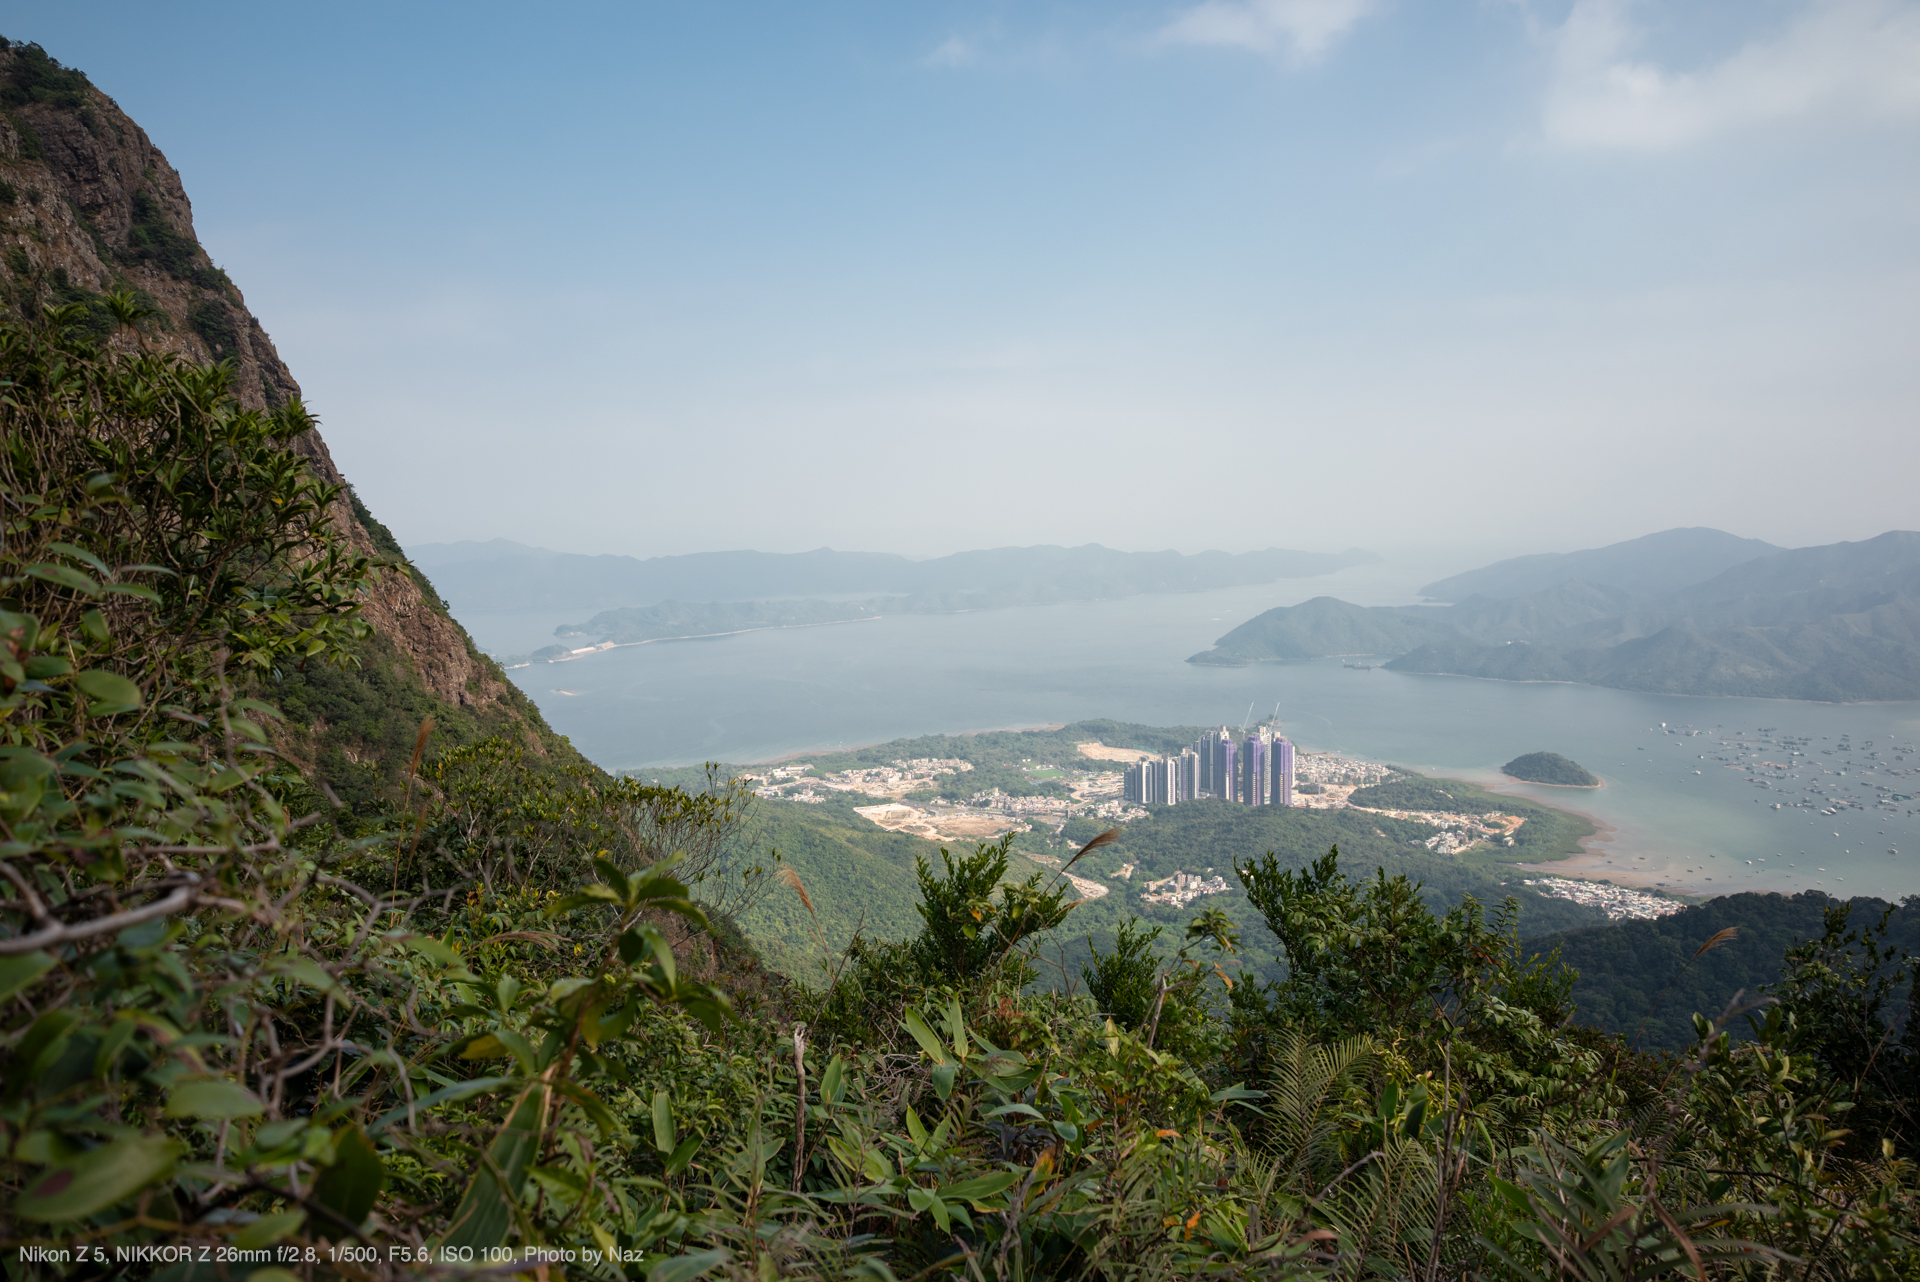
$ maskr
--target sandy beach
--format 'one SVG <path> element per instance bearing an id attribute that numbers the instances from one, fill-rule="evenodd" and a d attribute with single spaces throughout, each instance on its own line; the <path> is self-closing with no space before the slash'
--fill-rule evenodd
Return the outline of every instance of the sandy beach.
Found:
<path id="1" fill-rule="evenodd" d="M 1581 853 L 1547 863 L 1509 865 L 1515 869 L 1547 875 L 1608 882 L 1627 887 L 1662 890 L 1692 896 L 1710 896 L 1732 892 L 1733 887 L 1730 876 L 1725 886 L 1707 879 L 1707 873 L 1680 867 L 1658 854 L 1636 855 L 1618 845 L 1621 834 L 1616 826 L 1586 812 L 1563 806 L 1558 807 L 1586 819 L 1596 827 L 1593 835 L 1580 840 Z"/>

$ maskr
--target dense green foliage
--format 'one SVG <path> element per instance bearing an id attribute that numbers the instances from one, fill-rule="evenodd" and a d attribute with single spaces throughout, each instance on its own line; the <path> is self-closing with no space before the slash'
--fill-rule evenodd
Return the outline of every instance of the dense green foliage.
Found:
<path id="1" fill-rule="evenodd" d="M 1302 870 L 1337 844 L 1349 869 L 1405 874 L 1423 885 L 1428 906 L 1443 911 L 1471 896 L 1488 902 L 1512 895 L 1519 907 L 1518 927 L 1525 935 L 1597 923 L 1604 919 L 1596 909 L 1537 894 L 1493 865 L 1428 853 L 1420 844 L 1433 830 L 1425 824 L 1397 820 L 1352 809 L 1312 811 L 1205 801 L 1155 809 L 1148 819 L 1127 824 L 1114 846 L 1097 851 L 1080 865 L 1088 874 L 1101 876 L 1116 892 L 1078 908 L 1073 926 L 1062 941 L 1069 964 L 1078 964 L 1077 940 L 1088 931 L 1104 948 L 1123 922 L 1134 916 L 1173 928 L 1184 924 L 1189 914 L 1139 898 L 1145 883 L 1183 872 L 1233 879 L 1232 866 L 1252 851 L 1272 852 L 1283 869 Z M 1245 937 L 1238 963 L 1269 979 L 1281 974 L 1277 944 L 1252 904 L 1235 888 L 1230 893 L 1198 901 L 1226 912 Z M 1113 876 L 1126 863 L 1134 864 L 1133 876 L 1123 882 Z"/>
<path id="2" fill-rule="evenodd" d="M 1474 796 L 1478 790 L 1454 781 L 1446 781 L 1415 775 L 1397 775 L 1378 784 L 1356 789 L 1349 797 L 1349 804 L 1365 808 L 1447 812 L 1466 812 L 1484 798 Z"/>
<path id="3" fill-rule="evenodd" d="M 37 103 L 82 110 L 87 104 L 86 94 L 91 85 L 86 76 L 77 69 L 64 67 L 36 43 L 11 42 L 0 36 L 0 50 L 11 50 L 14 54 L 0 83 L 0 102 L 11 108 Z"/>
<path id="4" fill-rule="evenodd" d="M 913 926 L 896 938 L 823 945 L 816 983 L 768 976 L 735 927 L 779 895 L 816 911 L 792 865 L 746 858 L 750 799 L 717 771 L 691 789 L 606 775 L 517 738 L 414 736 L 398 795 L 373 790 L 348 821 L 326 822 L 325 775 L 297 773 L 269 734 L 291 671 L 349 671 L 370 641 L 355 614 L 378 567 L 350 552 L 290 440 L 311 422 L 296 404 L 263 416 L 233 404 L 227 370 L 102 352 L 67 309 L 0 332 L 0 494 L 8 536 L 0 570 L 0 1242 L 12 1277 L 151 1276 L 121 1250 L 190 1246 L 162 1277 L 583 1276 L 673 1282 L 726 1279 L 1377 1278 L 1915 1278 L 1920 1270 L 1913 964 L 1879 925 L 1835 916 L 1791 951 L 1746 1041 L 1702 1017 L 1685 1056 L 1655 1057 L 1567 1020 L 1572 974 L 1519 943 L 1521 896 L 1476 896 L 1496 874 L 1405 852 L 1411 824 L 1356 810 L 1307 815 L 1185 804 L 1069 855 L 1076 874 L 1193 861 L 1186 839 L 1209 834 L 1240 883 L 1171 932 L 1119 922 L 1114 947 L 1089 943 L 1079 984 L 1046 982 L 1049 947 L 1122 892 L 1075 906 L 1062 873 L 1021 865 L 1014 840 L 912 860 Z M 1275 964 L 1257 968 L 1237 908 L 1257 920 Z M 1413 867 L 1456 874 L 1451 893 L 1407 878 Z M 1304 849 L 1337 831 L 1363 854 Z"/>
<path id="5" fill-rule="evenodd" d="M 436 744 L 468 744 L 488 737 L 520 733 L 526 725 L 542 726 L 527 700 L 516 688 L 507 687 L 491 708 L 450 705 L 427 694 L 415 676 L 410 662 L 392 641 L 375 634 L 344 645 L 351 667 L 312 665 L 286 668 L 265 678 L 264 694 L 273 699 L 291 724 L 284 738 L 286 750 L 304 761 L 315 781 L 331 789 L 343 808 L 328 810 L 329 822 L 352 834 L 379 825 L 385 813 L 405 791 L 405 779 L 419 729 L 427 718 L 433 718 Z M 564 741 L 548 734 L 540 738 L 546 751 L 562 762 L 579 760 Z"/>
<path id="6" fill-rule="evenodd" d="M 1142 1029 L 1153 1011 L 1159 962 L 1151 948 L 1165 928 L 1159 925 L 1147 928 L 1143 923 L 1131 920 L 1123 923 L 1115 936 L 1112 951 L 1103 955 L 1088 939 L 1090 959 L 1080 974 L 1097 1009 L 1128 1029 Z"/>
<path id="7" fill-rule="evenodd" d="M 1598 778 L 1577 763 L 1561 755 L 1547 752 L 1533 752 L 1518 757 L 1501 767 L 1503 773 L 1520 780 L 1560 786 L 1597 787 L 1601 783 Z"/>
<path id="8" fill-rule="evenodd" d="M 1413 775 L 1397 775 L 1376 785 L 1356 790 L 1349 796 L 1349 805 L 1366 808 L 1475 814 L 1497 813 L 1525 820 L 1512 834 L 1514 845 L 1495 848 L 1482 845 L 1467 853 L 1468 862 L 1489 865 L 1495 862 L 1536 863 L 1560 859 L 1580 852 L 1580 841 L 1595 834 L 1592 823 L 1580 815 L 1515 796 L 1493 792 L 1464 781 Z"/>
<path id="9" fill-rule="evenodd" d="M 1844 903 L 1811 889 L 1794 895 L 1743 893 L 1715 898 L 1664 917 L 1568 931 L 1532 939 L 1534 946 L 1557 950 L 1579 977 L 1573 996 L 1582 1022 L 1637 1038 L 1646 1049 L 1680 1049 L 1692 1041 L 1691 1012 L 1721 1010 L 1740 992 L 1752 994 L 1780 981 L 1786 950 L 1823 934 L 1828 913 Z M 1920 954 L 1920 903 L 1894 909 L 1889 922 L 1892 942 Z M 1855 921 L 1875 919 L 1889 907 L 1876 899 L 1853 900 Z M 1731 929 L 1734 933 L 1704 955 L 1694 955 L 1701 944 Z"/>
<path id="10" fill-rule="evenodd" d="M 947 980 L 964 984 L 976 978 L 1029 937 L 1057 927 L 1069 912 L 1070 887 L 1037 871 L 1021 882 L 1007 882 L 1009 842 L 1005 839 L 956 860 L 944 849 L 940 853 L 945 875 L 937 875 L 925 859 L 915 859 L 920 902 L 915 906 L 923 925 L 904 953 L 924 985 Z M 1043 879 L 1052 883 L 1043 890 Z"/>
<path id="11" fill-rule="evenodd" d="M 149 192 L 143 190 L 135 193 L 132 199 L 132 218 L 128 234 L 127 253 L 134 260 L 151 261 L 176 279 L 190 279 L 203 264 L 204 251 L 195 239 L 175 229 L 158 202 Z"/>
<path id="12" fill-rule="evenodd" d="M 884 831 L 851 812 L 849 804 L 810 806 L 795 803 L 759 801 L 754 806 L 738 841 L 745 850 L 779 850 L 783 864 L 809 894 L 804 905 L 798 895 L 769 895 L 739 919 L 768 965 L 784 974 L 818 979 L 857 934 L 880 940 L 903 940 L 917 931 L 915 857 L 928 855 L 929 844 L 914 836 Z"/>
<path id="13" fill-rule="evenodd" d="M 237 357 L 239 347 L 239 332 L 231 309 L 223 299 L 210 297 L 198 300 L 188 309 L 188 325 L 206 342 L 209 351 L 216 361 Z"/>

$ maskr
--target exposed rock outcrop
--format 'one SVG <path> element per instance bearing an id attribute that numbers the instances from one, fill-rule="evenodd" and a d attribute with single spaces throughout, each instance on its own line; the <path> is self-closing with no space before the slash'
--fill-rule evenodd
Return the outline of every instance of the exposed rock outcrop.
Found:
<path id="1" fill-rule="evenodd" d="M 79 72 L 62 66 L 36 46 L 0 43 L 0 285 L 14 314 L 33 314 L 46 303 L 81 303 L 110 345 L 174 352 L 196 362 L 231 361 L 235 395 L 248 408 L 273 409 L 300 395 L 300 387 L 236 284 L 211 259 L 197 239 L 191 204 L 179 174 L 143 129 Z M 555 739 L 531 704 L 475 646 L 381 525 L 344 488 L 332 517 L 360 551 L 391 563 L 363 608 L 381 643 L 363 661 L 397 664 L 406 671 L 391 675 L 417 683 L 433 699 L 469 713 L 487 730 L 517 730 L 542 750 Z M 104 304 L 105 294 L 131 290 L 153 313 L 130 332 L 117 329 Z M 345 481 L 317 430 L 295 443 L 320 479 L 343 486 Z M 321 746 L 309 743 L 300 757 L 319 757 Z"/>

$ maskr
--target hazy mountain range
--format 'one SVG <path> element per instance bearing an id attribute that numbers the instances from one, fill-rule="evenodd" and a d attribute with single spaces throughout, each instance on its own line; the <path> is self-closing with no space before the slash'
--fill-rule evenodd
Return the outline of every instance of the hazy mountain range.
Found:
<path id="1" fill-rule="evenodd" d="M 971 551 L 922 561 L 891 554 L 821 550 L 790 554 L 732 551 L 649 558 L 559 553 L 502 540 L 421 545 L 409 550 L 413 563 L 430 575 L 443 596 L 459 610 L 608 610 L 672 605 L 684 614 L 687 602 L 720 603 L 815 597 L 886 597 L 888 612 L 915 612 L 1114 598 L 1144 593 L 1189 592 L 1319 575 L 1380 559 L 1368 551 L 1320 553 L 1274 549 L 1245 553 L 1120 552 L 1094 544 L 1075 547 L 1042 546 Z M 807 609 L 811 622 L 833 612 Z"/>
<path id="2" fill-rule="evenodd" d="M 1680 529 L 1590 551 L 1506 561 L 1428 585 L 1422 594 L 1458 602 L 1449 606 L 1361 607 L 1326 597 L 1266 612 L 1230 631 L 1191 662 L 1230 665 L 1341 655 L 1393 656 L 1388 669 L 1513 680 L 1570 681 L 1652 692 L 1848 701 L 1920 698 L 1920 533 L 1896 530 L 1862 542 L 1789 550 L 1711 530 Z M 1704 571 L 1703 577 L 1674 587 L 1674 580 Z"/>
<path id="3" fill-rule="evenodd" d="M 1422 596 L 1455 604 L 1474 596 L 1509 598 L 1547 590 L 1572 580 L 1608 585 L 1638 597 L 1654 597 L 1674 593 L 1738 565 L 1784 549 L 1757 539 L 1747 539 L 1709 528 L 1697 527 L 1671 530 L 1601 548 L 1565 553 L 1536 554 L 1508 559 L 1431 583 L 1419 590 Z"/>

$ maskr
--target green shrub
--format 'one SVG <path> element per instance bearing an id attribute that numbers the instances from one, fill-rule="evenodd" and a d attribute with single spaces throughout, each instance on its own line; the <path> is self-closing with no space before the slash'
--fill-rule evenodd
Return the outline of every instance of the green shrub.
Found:
<path id="1" fill-rule="evenodd" d="M 36 43 L 10 43 L 0 47 L 12 50 L 4 76 L 0 78 L 0 103 L 13 107 L 36 103 L 77 110 L 87 107 L 90 83 L 85 75 L 77 69 L 64 67 Z"/>
<path id="2" fill-rule="evenodd" d="M 9 110 L 5 115 L 19 138 L 18 158 L 22 160 L 44 160 L 44 151 L 38 133 L 26 119 L 15 112 Z"/>
<path id="3" fill-rule="evenodd" d="M 202 262 L 204 251 L 193 237 L 176 230 L 159 201 L 147 190 L 143 188 L 134 193 L 125 256 L 128 260 L 154 263 L 173 278 L 201 283 L 196 273 L 208 270 Z"/>
<path id="4" fill-rule="evenodd" d="M 239 351 L 239 333 L 231 308 L 222 299 L 200 299 L 190 306 L 187 317 L 190 327 L 206 342 L 214 360 L 219 361 L 234 358 Z"/>
<path id="5" fill-rule="evenodd" d="M 1103 954 L 1088 941 L 1092 956 L 1091 964 L 1081 970 L 1082 978 L 1098 1009 L 1124 1027 L 1137 1030 L 1144 1027 L 1151 1012 L 1156 991 L 1159 967 L 1150 946 L 1163 933 L 1163 927 L 1155 926 L 1149 931 L 1135 918 L 1122 923 L 1111 953 Z"/>

